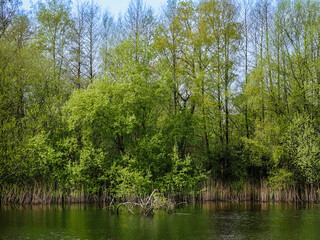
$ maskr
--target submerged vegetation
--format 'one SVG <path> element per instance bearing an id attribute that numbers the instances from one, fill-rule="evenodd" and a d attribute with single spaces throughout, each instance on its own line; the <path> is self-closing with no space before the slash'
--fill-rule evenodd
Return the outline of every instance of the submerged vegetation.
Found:
<path id="1" fill-rule="evenodd" d="M 140 0 L 132 0 L 125 15 L 115 18 L 107 11 L 102 14 L 99 6 L 92 1 L 73 5 L 67 0 L 45 0 L 34 5 L 32 12 L 19 10 L 20 0 L 5 0 L 0 2 L 1 7 L 0 26 L 0 194 L 2 203 L 46 203 L 55 202 L 120 201 L 129 209 L 139 206 L 146 215 L 164 198 L 168 204 L 189 199 L 319 201 L 320 167 L 320 2 L 311 0 L 258 0 L 253 2 L 226 0 L 204 0 L 197 2 L 168 0 L 166 7 L 158 15 Z"/>

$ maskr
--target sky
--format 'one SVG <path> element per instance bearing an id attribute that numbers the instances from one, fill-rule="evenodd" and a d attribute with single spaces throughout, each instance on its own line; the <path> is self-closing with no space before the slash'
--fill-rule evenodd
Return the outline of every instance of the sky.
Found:
<path id="1" fill-rule="evenodd" d="M 116 17 L 121 13 L 124 14 L 126 11 L 128 7 L 130 0 L 93 0 L 100 5 L 103 11 L 107 9 Z M 155 11 L 159 10 L 161 6 L 166 4 L 166 0 L 144 0 L 144 2 L 148 5 L 146 6 L 151 6 Z M 22 8 L 28 10 L 30 9 L 31 3 L 31 2 L 35 3 L 39 0 L 22 0 L 23 3 Z M 73 0 L 74 4 L 77 0 Z"/>

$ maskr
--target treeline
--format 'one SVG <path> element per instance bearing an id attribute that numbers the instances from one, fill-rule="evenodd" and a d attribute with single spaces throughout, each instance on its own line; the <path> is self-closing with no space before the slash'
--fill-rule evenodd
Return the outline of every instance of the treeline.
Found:
<path id="1" fill-rule="evenodd" d="M 124 15 L 115 17 L 92 1 L 75 4 L 64 0 L 48 0 L 35 4 L 31 12 L 19 10 L 20 0 L 0 1 L 0 181 L 2 197 L 16 195 L 30 196 L 39 192 L 60 198 L 83 196 L 127 198 L 142 197 L 156 189 L 163 194 L 180 196 L 199 191 L 206 177 L 230 183 L 238 190 L 249 180 L 256 183 L 263 179 L 273 188 L 292 186 L 314 186 L 320 183 L 320 6 L 319 1 L 297 0 L 238 2 L 231 0 L 203 0 L 198 2 L 169 0 L 164 8 L 156 13 L 141 0 L 132 0 Z"/>

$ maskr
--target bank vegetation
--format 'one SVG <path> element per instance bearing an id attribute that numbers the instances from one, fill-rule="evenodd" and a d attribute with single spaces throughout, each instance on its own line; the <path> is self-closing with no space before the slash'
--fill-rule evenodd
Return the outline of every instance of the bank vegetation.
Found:
<path id="1" fill-rule="evenodd" d="M 132 0 L 124 14 L 116 17 L 92 1 L 75 3 L 63 0 L 46 0 L 36 3 L 30 11 L 22 10 L 20 0 L 5 0 L 0 2 L 0 187 L 1 203 L 42 203 L 114 201 L 143 206 L 142 202 L 150 197 L 155 189 L 160 197 L 176 204 L 194 199 L 202 200 L 319 201 L 320 165 L 320 2 L 315 0 L 267 0 L 247 1 L 219 0 L 183 1 L 169 0 L 162 10 L 155 11 L 140 0 Z"/>

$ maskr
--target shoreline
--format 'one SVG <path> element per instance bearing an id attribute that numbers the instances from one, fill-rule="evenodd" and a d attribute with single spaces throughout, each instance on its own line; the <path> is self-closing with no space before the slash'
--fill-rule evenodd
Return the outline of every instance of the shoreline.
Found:
<path id="1" fill-rule="evenodd" d="M 237 185 L 230 183 L 217 180 L 208 179 L 202 186 L 200 191 L 196 191 L 187 195 L 179 196 L 172 194 L 160 194 L 168 200 L 173 200 L 177 202 L 211 201 L 242 202 L 248 201 L 257 202 L 293 202 L 316 203 L 320 203 L 320 188 L 318 185 L 314 186 L 310 185 L 301 186 L 293 185 L 284 186 L 280 188 L 272 188 L 265 179 L 257 183 L 247 181 Z M 98 203 L 123 202 L 128 200 L 111 196 L 107 194 L 108 189 L 98 195 L 90 193 L 82 187 L 78 189 L 67 189 L 48 187 L 37 184 L 33 186 L 27 185 L 24 186 L 14 184 L 0 187 L 0 205 L 13 204 L 47 204 L 56 203 L 60 204 L 67 203 Z M 146 197 L 139 197 L 135 196 L 129 201 L 139 201 Z"/>

